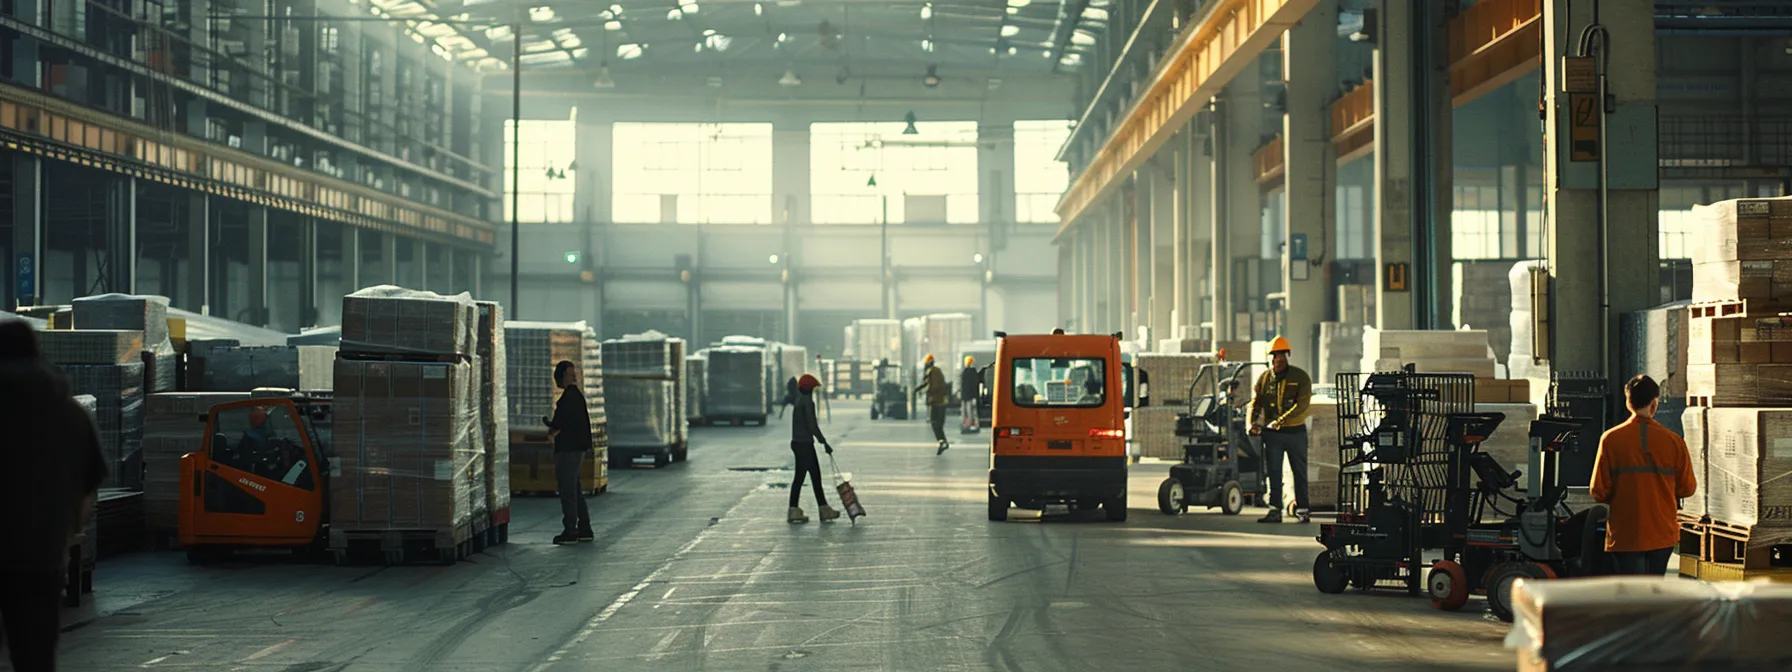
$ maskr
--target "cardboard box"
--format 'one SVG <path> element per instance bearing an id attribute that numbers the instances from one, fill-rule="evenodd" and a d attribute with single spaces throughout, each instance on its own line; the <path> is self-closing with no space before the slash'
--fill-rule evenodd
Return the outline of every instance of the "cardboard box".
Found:
<path id="1" fill-rule="evenodd" d="M 468 295 L 447 296 L 390 286 L 365 288 L 343 298 L 341 348 L 346 352 L 390 353 L 414 355 L 474 355 L 472 335 L 477 323 L 476 308 Z"/>
<path id="2" fill-rule="evenodd" d="M 1135 367 L 1149 376 L 1150 393 L 1153 404 L 1166 405 L 1187 404 L 1190 390 L 1203 366 L 1215 362 L 1214 356 L 1210 353 L 1141 353 L 1134 358 Z M 1195 395 L 1206 394 L 1205 390 L 1196 390 Z M 1211 390 L 1210 384 L 1203 384 L 1204 389 Z"/>
<path id="3" fill-rule="evenodd" d="M 1792 543 L 1792 409 L 1746 408 L 1710 408 L 1705 417 L 1706 449 L 1707 511 L 1713 521 L 1750 528 L 1749 549 Z"/>
<path id="4" fill-rule="evenodd" d="M 199 419 L 214 405 L 251 398 L 247 392 L 174 392 L 148 395 L 145 399 L 142 447 L 144 469 L 143 494 L 147 522 L 151 532 L 173 534 L 178 531 L 179 517 L 180 460 L 184 454 L 203 451 L 207 424 Z"/>
<path id="5" fill-rule="evenodd" d="M 1310 402 L 1308 420 L 1308 474 L 1309 506 L 1316 510 L 1335 510 L 1338 504 L 1339 446 L 1336 400 L 1316 397 Z M 1291 491 L 1285 495 L 1292 497 Z"/>
<path id="6" fill-rule="evenodd" d="M 332 525 L 334 530 L 457 530 L 471 526 L 476 497 L 482 496 L 484 458 L 478 436 L 473 363 L 432 363 L 337 360 L 334 404 L 336 464 L 341 468 L 331 487 Z"/>
<path id="7" fill-rule="evenodd" d="M 1698 490 L 1693 496 L 1679 500 L 1681 513 L 1698 518 L 1708 514 L 1707 498 L 1709 489 L 1707 464 L 1709 452 L 1706 425 L 1707 409 L 1702 407 L 1690 407 L 1681 412 L 1682 435 L 1687 447 L 1689 460 L 1698 484 Z"/>
<path id="8" fill-rule="evenodd" d="M 486 489 L 489 510 L 495 512 L 508 509 L 511 501 L 509 435 L 509 410 L 507 388 L 507 346 L 503 305 L 493 302 L 481 301 L 476 303 L 479 319 L 475 335 L 478 360 L 479 418 L 480 436 L 485 457 Z"/>
<path id="9" fill-rule="evenodd" d="M 143 361 L 143 332 L 137 330 L 84 329 L 80 330 L 57 330 L 38 332 L 40 346 L 47 361 L 56 364 L 124 364 Z"/>
<path id="10" fill-rule="evenodd" d="M 508 422 L 512 430 L 546 432 L 541 419 L 552 415 L 561 391 L 554 383 L 552 375 L 557 362 L 569 361 L 583 369 L 584 353 L 582 341 L 585 328 L 584 323 L 554 323 L 507 321 L 504 329 L 505 347 L 506 395 Z M 588 389 L 583 391 L 589 399 L 593 391 Z M 760 386 L 761 380 L 755 377 L 754 384 Z"/>
<path id="11" fill-rule="evenodd" d="M 1792 406 L 1792 364 L 1760 364 L 1736 363 L 1722 364 L 1688 365 L 1687 396 L 1710 399 L 1708 405 L 1752 407 L 1765 406 Z"/>
<path id="12" fill-rule="evenodd" d="M 1175 426 L 1178 413 L 1187 410 L 1179 406 L 1149 406 L 1134 409 L 1131 421 L 1131 434 L 1128 441 L 1137 444 L 1139 456 L 1163 459 L 1181 460 L 1183 456 L 1181 437 L 1175 436 Z"/>

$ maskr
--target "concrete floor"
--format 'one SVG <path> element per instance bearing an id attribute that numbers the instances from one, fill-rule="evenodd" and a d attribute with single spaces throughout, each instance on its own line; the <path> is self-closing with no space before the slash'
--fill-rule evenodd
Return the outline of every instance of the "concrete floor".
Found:
<path id="1" fill-rule="evenodd" d="M 74 614 L 63 643 L 64 669 L 347 670 L 1209 670 L 1512 669 L 1513 655 L 1499 646 L 1508 627 L 1484 620 L 1477 599 L 1463 613 L 1437 613 L 1425 599 L 1388 594 L 1321 595 L 1310 583 L 1310 565 L 1319 548 L 1308 525 L 1257 526 L 1258 509 L 1233 518 L 1205 512 L 1170 518 L 1155 511 L 1155 491 L 1166 466 L 1149 463 L 1133 467 L 1130 521 L 1120 524 L 1075 517 L 987 522 L 984 503 L 987 444 L 972 440 L 936 458 L 924 423 L 869 422 L 863 403 L 839 402 L 828 428 L 871 516 L 859 523 L 788 525 L 783 519 L 790 469 L 786 427 L 696 430 L 689 463 L 613 473 L 610 492 L 591 500 L 598 542 L 569 548 L 548 543 L 558 529 L 557 504 L 540 498 L 515 501 L 510 543 L 452 567 L 336 567 L 241 561 L 219 567 L 188 567 L 179 553 L 135 554 L 101 564 L 98 607 Z"/>

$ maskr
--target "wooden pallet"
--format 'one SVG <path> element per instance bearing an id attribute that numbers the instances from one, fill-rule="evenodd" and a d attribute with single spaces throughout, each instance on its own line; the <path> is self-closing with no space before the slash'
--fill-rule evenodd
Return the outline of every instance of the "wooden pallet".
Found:
<path id="1" fill-rule="evenodd" d="M 1770 316 L 1792 311 L 1792 302 L 1780 301 L 1768 301 L 1740 299 L 1722 301 L 1706 302 L 1693 304 L 1688 307 L 1688 313 L 1690 318 L 1704 318 L 1750 316 Z"/>
<path id="2" fill-rule="evenodd" d="M 328 547 L 338 565 L 361 564 L 378 564 L 395 565 L 427 562 L 446 565 L 451 565 L 473 553 L 473 528 L 469 521 L 449 529 L 404 529 L 330 530 Z"/>
<path id="3" fill-rule="evenodd" d="M 1679 576 L 1707 581 L 1750 581 L 1763 580 L 1775 583 L 1785 583 L 1792 584 L 1792 567 L 1751 569 L 1739 565 L 1714 562 L 1682 554 L 1680 558 Z"/>
<path id="4" fill-rule="evenodd" d="M 339 351 L 338 357 L 346 360 L 409 363 L 454 363 L 470 361 L 469 356 L 458 354 L 371 352 L 362 351 Z"/>

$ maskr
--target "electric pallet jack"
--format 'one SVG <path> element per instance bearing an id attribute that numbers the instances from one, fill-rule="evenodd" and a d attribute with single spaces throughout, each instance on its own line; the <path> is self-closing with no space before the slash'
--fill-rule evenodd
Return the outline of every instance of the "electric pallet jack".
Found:
<path id="1" fill-rule="evenodd" d="M 909 405 L 910 399 L 902 379 L 902 367 L 883 359 L 875 366 L 874 381 L 874 392 L 871 411 L 871 420 L 885 419 L 904 420 L 910 418 Z"/>
<path id="2" fill-rule="evenodd" d="M 1452 535 L 1453 542 L 1444 548 L 1444 557 L 1433 564 L 1427 576 L 1427 591 L 1435 606 L 1446 611 L 1462 608 L 1471 594 L 1486 595 L 1490 612 L 1507 623 L 1513 619 L 1510 591 L 1518 578 L 1533 580 L 1590 576 L 1604 572 L 1604 540 L 1608 509 L 1600 504 L 1575 513 L 1565 505 L 1568 489 L 1561 484 L 1560 456 L 1588 423 L 1590 419 L 1546 415 L 1530 423 L 1529 438 L 1532 467 L 1542 472 L 1526 498 L 1515 494 L 1522 471 L 1507 471 L 1494 457 L 1478 450 L 1468 453 L 1467 463 L 1454 466 L 1456 480 L 1467 503 L 1460 531 Z M 1487 509 L 1506 517 L 1500 522 L 1480 522 Z M 1469 491 L 1467 484 L 1469 471 L 1479 478 L 1479 486 Z M 1501 502 L 1514 506 L 1510 511 L 1500 510 Z"/>
<path id="3" fill-rule="evenodd" d="M 1249 500 L 1261 502 L 1266 495 L 1269 480 L 1261 444 L 1245 430 L 1245 408 L 1234 400 L 1241 377 L 1251 368 L 1251 363 L 1216 363 L 1203 366 L 1188 391 L 1189 411 L 1178 415 L 1175 433 L 1183 442 L 1184 455 L 1181 462 L 1171 467 L 1169 476 L 1159 485 L 1158 500 L 1160 511 L 1168 515 L 1184 514 L 1191 505 L 1219 508 L 1224 515 L 1237 515 Z M 1210 382 L 1210 393 L 1198 397 L 1195 393 L 1205 380 Z"/>

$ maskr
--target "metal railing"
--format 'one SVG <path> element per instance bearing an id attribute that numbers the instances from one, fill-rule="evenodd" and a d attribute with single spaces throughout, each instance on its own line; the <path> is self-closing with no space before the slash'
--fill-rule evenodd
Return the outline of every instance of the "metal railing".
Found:
<path id="1" fill-rule="evenodd" d="M 1792 116 L 1695 115 L 1662 117 L 1659 122 L 1658 150 L 1661 164 L 1665 166 L 1694 167 L 1757 166 L 1792 166 Z"/>

